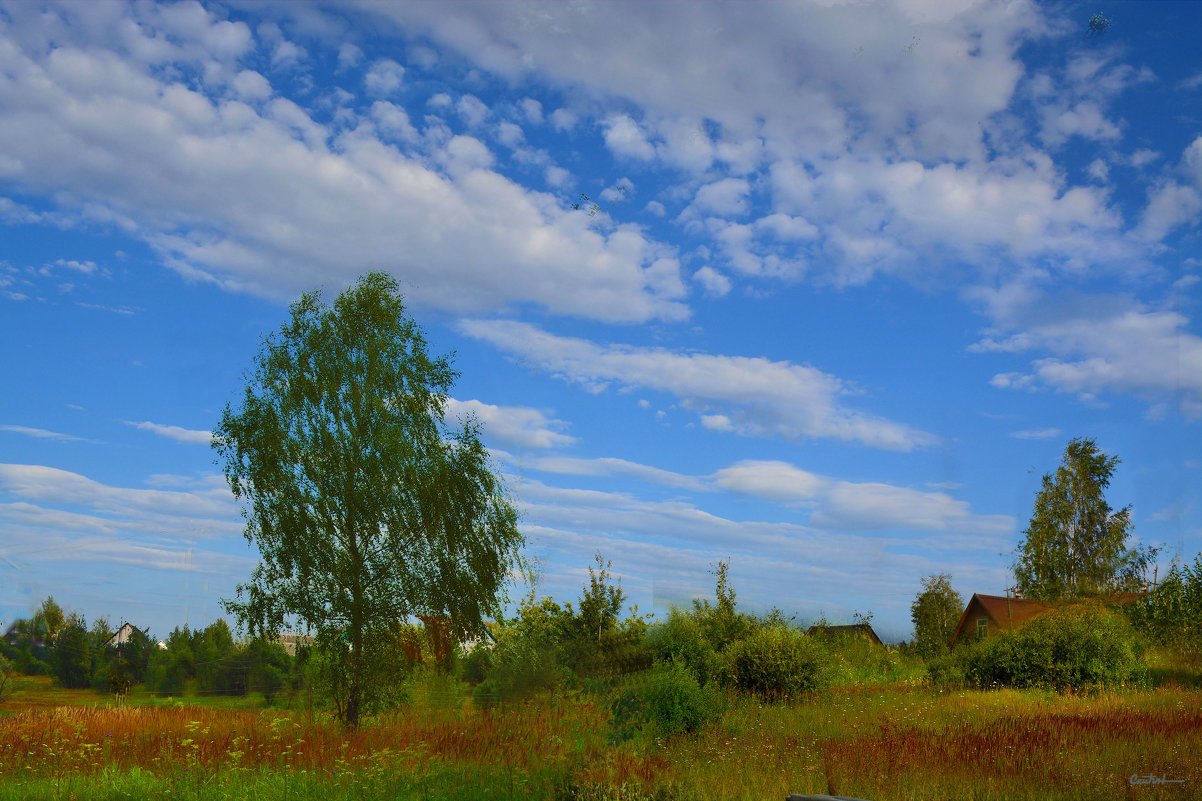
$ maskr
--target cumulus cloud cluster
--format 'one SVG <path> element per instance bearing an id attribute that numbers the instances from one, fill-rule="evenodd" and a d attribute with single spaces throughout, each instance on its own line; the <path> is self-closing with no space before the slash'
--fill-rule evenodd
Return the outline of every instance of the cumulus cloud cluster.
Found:
<path id="1" fill-rule="evenodd" d="M 243 23 L 224 21 L 194 2 L 164 7 L 69 3 L 42 14 L 31 7 L 14 6 L 0 46 L 0 100 L 7 122 L 0 130 L 0 181 L 28 193 L 55 198 L 64 211 L 117 225 L 147 241 L 166 263 L 188 276 L 214 281 L 228 288 L 285 298 L 324 282 L 345 283 L 368 269 L 387 268 L 403 281 L 412 302 L 455 311 L 495 310 L 511 303 L 535 303 L 560 312 L 619 322 L 683 318 L 686 289 L 672 249 L 649 239 L 635 225 L 604 223 L 565 206 L 551 195 L 523 187 L 493 169 L 494 157 L 485 142 L 465 134 L 453 135 L 438 121 L 418 133 L 401 107 L 380 100 L 361 114 L 349 108 L 333 122 L 319 122 L 315 112 L 271 91 L 271 77 L 240 68 L 238 59 L 270 44 Z M 403 83 L 403 70 L 393 61 L 373 63 L 366 78 L 369 95 L 392 96 Z M 469 126 L 481 123 L 487 109 L 464 99 L 458 108 Z M 412 151 L 395 145 L 392 137 L 414 142 Z M 181 72 L 198 76 L 199 80 L 179 80 Z"/>

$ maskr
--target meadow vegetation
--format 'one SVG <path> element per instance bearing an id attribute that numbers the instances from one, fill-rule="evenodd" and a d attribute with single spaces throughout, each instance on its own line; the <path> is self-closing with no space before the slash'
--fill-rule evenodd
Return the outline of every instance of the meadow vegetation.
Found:
<path id="1" fill-rule="evenodd" d="M 1037 619 L 1021 629 L 924 661 L 911 646 L 882 646 L 860 636 L 808 636 L 778 612 L 756 617 L 739 610 L 723 564 L 716 566 L 716 602 L 700 601 L 654 622 L 630 607 L 599 556 L 579 600 L 565 604 L 530 594 L 513 617 L 491 623 L 489 639 L 442 655 L 434 632 L 406 624 L 387 635 L 419 648 L 397 648 L 391 688 L 356 729 L 342 725 L 332 706 L 338 693 L 323 685 L 320 654 L 301 651 L 296 659 L 269 641 L 236 641 L 224 625 L 174 632 L 146 658 L 141 678 L 119 705 L 101 688 L 71 690 L 55 674 L 53 645 L 43 646 L 48 673 L 14 678 L 0 703 L 0 799 L 236 798 L 412 799 L 780 799 L 790 792 L 835 793 L 871 799 L 1186 799 L 1202 788 L 1202 689 L 1194 653 L 1143 622 L 1164 600 L 1151 595 L 1125 615 L 1099 604 L 1077 604 Z M 9 663 L 21 663 L 20 643 L 5 646 Z M 1132 784 L 1132 776 L 1181 781 Z"/>

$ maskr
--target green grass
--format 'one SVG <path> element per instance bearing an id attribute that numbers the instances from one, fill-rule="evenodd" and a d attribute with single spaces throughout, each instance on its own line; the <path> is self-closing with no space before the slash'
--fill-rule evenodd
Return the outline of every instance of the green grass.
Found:
<path id="1" fill-rule="evenodd" d="M 646 728 L 618 745 L 607 744 L 608 713 L 604 698 L 583 692 L 552 693 L 485 713 L 472 707 L 468 688 L 438 676 L 419 679 L 409 688 L 410 705 L 367 721 L 358 732 L 348 733 L 323 714 L 256 707 L 262 699 L 196 698 L 165 700 L 137 694 L 119 711 L 106 696 L 54 688 L 41 679 L 29 682 L 0 707 L 0 801 L 23 799 L 357 799 L 545 799 L 549 801 L 713 801 L 778 799 L 791 792 L 842 794 L 882 801 L 918 799 L 1005 799 L 1099 801 L 1106 799 L 1181 799 L 1202 796 L 1202 690 L 1177 680 L 1158 687 L 1076 695 L 1034 690 L 940 691 L 915 681 L 912 666 L 903 665 L 892 683 L 866 670 L 859 680 L 783 705 L 732 694 L 720 719 L 695 733 L 663 738 Z M 1130 786 L 1132 773 L 1181 779 L 1185 784 Z M 1172 669 L 1197 678 L 1188 665 L 1170 663 Z"/>

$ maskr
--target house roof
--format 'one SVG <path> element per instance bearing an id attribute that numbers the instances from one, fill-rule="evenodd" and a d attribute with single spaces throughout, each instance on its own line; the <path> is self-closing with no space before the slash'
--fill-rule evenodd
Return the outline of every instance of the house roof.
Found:
<path id="1" fill-rule="evenodd" d="M 868 623 L 860 623 L 860 624 L 817 626 L 812 626 L 806 631 L 807 635 L 812 636 L 819 632 L 833 636 L 862 634 L 879 645 L 882 642 Z"/>

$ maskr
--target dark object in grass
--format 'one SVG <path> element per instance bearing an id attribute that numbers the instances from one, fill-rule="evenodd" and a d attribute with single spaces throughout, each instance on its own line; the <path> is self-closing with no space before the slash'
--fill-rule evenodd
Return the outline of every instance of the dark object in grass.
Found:
<path id="1" fill-rule="evenodd" d="M 843 796 L 836 796 L 821 794 L 809 795 L 791 794 L 786 797 L 786 801 L 867 801 L 864 799 L 859 799 Z"/>

